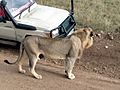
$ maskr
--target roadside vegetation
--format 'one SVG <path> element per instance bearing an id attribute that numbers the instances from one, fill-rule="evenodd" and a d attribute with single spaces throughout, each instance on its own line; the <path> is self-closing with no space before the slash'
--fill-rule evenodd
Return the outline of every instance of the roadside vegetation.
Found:
<path id="1" fill-rule="evenodd" d="M 101 31 L 101 30 L 104 31 L 117 31 L 115 30 L 119 31 L 120 29 L 120 0 L 74 0 L 74 6 L 75 18 L 77 23 L 77 27 L 81 27 L 88 26 L 94 28 L 94 30 Z M 66 9 L 70 11 L 70 0 L 37 0 L 38 3 L 41 4 L 52 6 L 60 8 Z"/>

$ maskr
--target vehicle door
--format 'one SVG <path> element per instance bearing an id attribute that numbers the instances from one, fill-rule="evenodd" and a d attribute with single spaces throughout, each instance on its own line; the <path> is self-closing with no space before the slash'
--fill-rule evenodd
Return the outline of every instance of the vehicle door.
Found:
<path id="1" fill-rule="evenodd" d="M 2 4 L 0 4 L 0 37 L 1 39 L 5 39 L 16 40 L 15 32 L 13 23 L 11 23 L 13 22 L 7 19 L 6 18 L 4 7 L 3 8 Z"/>
<path id="2" fill-rule="evenodd" d="M 6 21 L 6 23 L 2 22 L 0 22 L 0 39 L 5 39 L 12 40 L 16 40 L 15 29 L 14 25 L 13 25 L 12 21 Z"/>

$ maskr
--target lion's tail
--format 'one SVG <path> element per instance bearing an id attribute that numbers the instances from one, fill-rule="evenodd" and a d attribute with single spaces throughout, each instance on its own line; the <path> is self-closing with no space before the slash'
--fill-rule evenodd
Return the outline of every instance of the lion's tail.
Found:
<path id="1" fill-rule="evenodd" d="M 20 45 L 20 53 L 16 61 L 14 62 L 9 62 L 8 60 L 4 60 L 5 63 L 9 64 L 13 65 L 11 64 L 15 64 L 19 62 L 20 61 L 23 54 L 24 49 L 23 44 L 22 42 Z"/>

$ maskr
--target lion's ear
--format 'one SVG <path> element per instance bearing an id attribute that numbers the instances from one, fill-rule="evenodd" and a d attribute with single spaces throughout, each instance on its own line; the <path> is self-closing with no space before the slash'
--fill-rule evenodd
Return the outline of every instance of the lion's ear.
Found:
<path id="1" fill-rule="evenodd" d="M 88 30 L 87 28 L 84 28 L 83 31 L 86 35 Z"/>
<path id="2" fill-rule="evenodd" d="M 84 27 L 83 31 L 86 32 L 86 29 Z"/>

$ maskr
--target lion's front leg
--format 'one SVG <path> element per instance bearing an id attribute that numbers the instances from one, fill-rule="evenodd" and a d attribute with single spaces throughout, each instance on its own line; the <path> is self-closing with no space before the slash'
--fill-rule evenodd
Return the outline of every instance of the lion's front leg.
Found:
<path id="1" fill-rule="evenodd" d="M 68 78 L 72 80 L 73 78 L 74 80 L 75 76 L 72 72 L 74 65 L 74 64 L 76 60 L 76 58 L 67 58 L 65 64 L 65 73 L 67 74 Z"/>
<path id="2" fill-rule="evenodd" d="M 67 74 L 68 68 L 67 64 L 67 60 L 66 58 L 64 64 L 65 68 L 65 72 L 68 77 L 68 72 Z"/>

